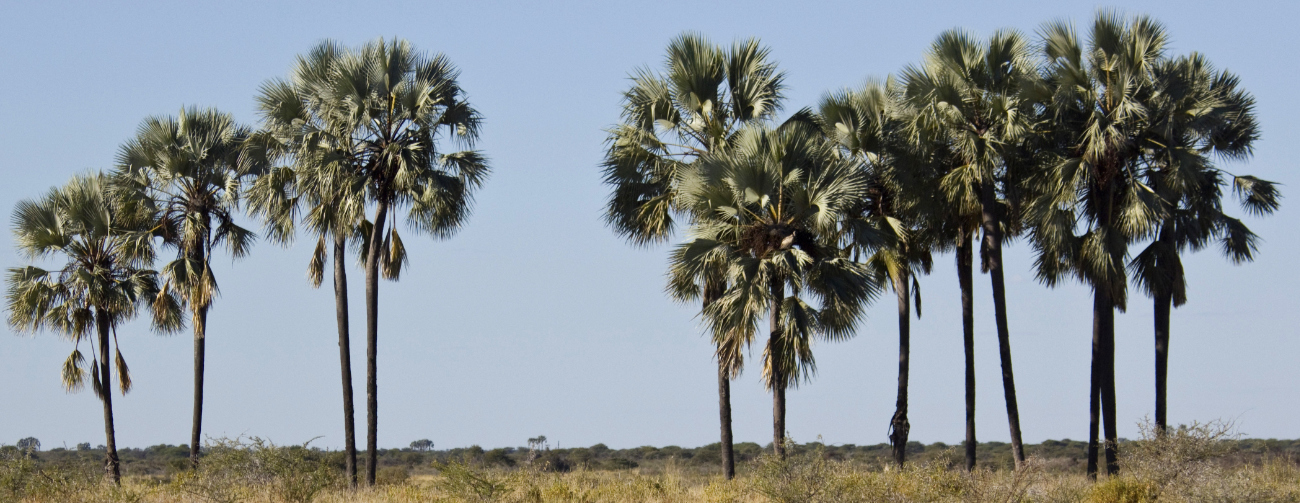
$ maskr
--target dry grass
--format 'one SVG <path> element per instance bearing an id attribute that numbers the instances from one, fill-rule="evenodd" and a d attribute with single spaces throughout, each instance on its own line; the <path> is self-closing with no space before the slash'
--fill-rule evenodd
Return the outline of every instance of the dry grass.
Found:
<path id="1" fill-rule="evenodd" d="M 352 502 L 377 503 L 440 502 L 656 502 L 771 503 L 858 502 L 1064 502 L 1133 503 L 1153 501 L 1188 502 L 1300 502 L 1300 467 L 1292 460 L 1274 459 L 1251 465 L 1225 463 L 1221 440 L 1228 436 L 1228 427 L 1202 424 L 1122 445 L 1122 476 L 1091 482 L 1079 473 L 1058 471 L 1042 461 L 1033 461 L 1024 470 L 979 470 L 970 474 L 952 468 L 953 463 L 945 459 L 909 465 L 906 469 L 881 469 L 830 459 L 815 452 L 782 462 L 768 457 L 743 467 L 741 476 L 732 482 L 669 464 L 665 469 L 552 473 L 534 469 L 490 469 L 457 463 L 438 464 L 436 475 L 385 474 L 376 488 L 348 491 L 337 471 L 306 450 L 277 447 L 258 440 L 219 443 L 205 459 L 202 470 L 169 479 L 130 478 L 119 489 L 103 483 L 94 468 L 67 466 L 38 466 L 20 457 L 0 458 L 0 501 L 45 502 L 149 502 L 211 503 Z"/>

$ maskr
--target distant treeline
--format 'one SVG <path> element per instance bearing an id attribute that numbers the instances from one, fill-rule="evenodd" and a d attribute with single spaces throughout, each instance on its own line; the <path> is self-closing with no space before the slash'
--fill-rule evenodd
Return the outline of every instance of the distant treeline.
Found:
<path id="1" fill-rule="evenodd" d="M 420 450 L 409 448 L 379 450 L 378 469 L 395 468 L 414 473 L 433 470 L 435 463 L 460 462 L 478 466 L 510 469 L 533 464 L 546 471 L 642 469 L 656 471 L 673 464 L 680 468 L 703 471 L 716 471 L 719 463 L 719 443 L 692 448 L 670 446 L 662 447 L 646 446 L 624 449 L 612 449 L 601 443 L 586 447 L 533 450 L 526 447 L 513 447 L 485 449 L 479 446 L 441 450 Z M 165 476 L 189 469 L 189 446 L 161 444 L 145 448 L 118 448 L 124 472 L 131 475 L 150 476 Z M 879 466 L 890 464 L 892 457 L 891 445 L 887 443 L 868 445 L 828 445 L 812 442 L 792 445 L 794 454 L 819 453 L 829 459 Z M 1256 465 L 1268 458 L 1300 459 L 1300 440 L 1257 439 L 1225 440 L 1231 446 L 1228 462 Z M 1026 455 L 1042 459 L 1053 470 L 1083 472 L 1087 441 L 1046 440 L 1039 444 L 1026 444 Z M 66 464 L 103 461 L 104 446 L 89 448 L 83 445 L 75 449 L 58 448 L 30 452 L 31 457 L 41 463 Z M 961 444 L 908 442 L 908 456 L 918 461 L 933 461 L 948 457 L 954 465 L 962 460 Z M 1002 442 L 979 443 L 980 465 L 1010 469 L 1014 467 L 1010 444 Z M 736 460 L 746 464 L 756 460 L 763 451 L 772 449 L 752 442 L 735 443 Z M 289 446 L 329 460 L 344 470 L 344 452 L 338 451 Z M 2 446 L 0 452 L 19 450 L 14 446 Z"/>

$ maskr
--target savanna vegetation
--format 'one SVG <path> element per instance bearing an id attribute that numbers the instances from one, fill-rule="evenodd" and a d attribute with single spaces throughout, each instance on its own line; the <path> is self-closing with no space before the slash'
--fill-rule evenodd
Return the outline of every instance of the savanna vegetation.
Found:
<path id="1" fill-rule="evenodd" d="M 418 447 L 380 450 L 376 486 L 351 489 L 344 469 L 346 453 L 301 446 L 275 446 L 256 438 L 213 440 L 203 450 L 204 461 L 196 470 L 189 462 L 187 446 L 163 446 L 120 450 L 127 477 L 120 486 L 104 483 L 100 473 L 103 448 L 52 449 L 40 452 L 9 446 L 0 449 L 0 496 L 7 501 L 268 502 L 404 502 L 427 501 L 466 502 L 841 502 L 911 501 L 934 502 L 1083 502 L 1214 501 L 1253 502 L 1300 501 L 1300 466 L 1294 462 L 1300 441 L 1234 440 L 1224 424 L 1181 426 L 1158 436 L 1152 424 L 1142 440 L 1122 442 L 1117 450 L 1124 473 L 1093 483 L 1083 473 L 1087 442 L 1053 441 L 1024 446 L 1028 460 L 1017 465 L 1009 443 L 980 444 L 981 462 L 973 472 L 963 470 L 962 449 L 942 444 L 909 444 L 910 462 L 901 469 L 894 464 L 892 445 L 854 446 L 787 443 L 784 460 L 751 442 L 735 445 L 737 477 L 723 478 L 717 446 L 614 449 L 598 444 L 587 448 L 549 449 L 541 442 L 526 447 L 485 450 L 477 446 L 438 451 Z"/>
<path id="2" fill-rule="evenodd" d="M 1259 238 L 1226 208 L 1233 198 L 1247 215 L 1264 216 L 1280 208 L 1277 184 L 1223 167 L 1249 158 L 1260 135 L 1253 98 L 1234 75 L 1196 54 L 1170 54 L 1168 30 L 1151 18 L 1102 12 L 1082 28 L 1054 21 L 1029 34 L 1008 28 L 985 36 L 955 29 L 940 34 L 916 63 L 857 88 L 828 91 L 820 101 L 787 113 L 785 74 L 760 40 L 748 39 L 723 47 L 694 32 L 670 40 L 662 66 L 636 69 L 623 96 L 620 122 L 609 128 L 601 174 L 610 191 L 604 216 L 611 229 L 637 247 L 669 243 L 667 295 L 697 307 L 718 367 L 719 443 L 697 448 L 550 448 L 542 436 L 522 448 L 435 450 L 427 439 L 400 450 L 378 448 L 379 279 L 395 281 L 422 258 L 408 256 L 400 231 L 448 239 L 469 221 L 475 196 L 491 172 L 487 157 L 474 148 L 483 119 L 466 97 L 453 62 L 399 40 L 378 40 L 353 48 L 325 41 L 300 56 L 285 77 L 267 80 L 256 97 L 261 123 L 243 126 L 223 111 L 188 107 L 173 117 L 147 117 L 108 171 L 82 174 L 41 197 L 18 203 L 13 219 L 18 252 L 36 264 L 7 271 L 7 323 L 21 332 L 54 331 L 75 345 L 61 372 L 69 392 L 89 384 L 104 408 L 105 445 L 41 450 L 38 442 L 0 448 L 0 497 L 21 501 L 1300 501 L 1300 443 L 1236 439 L 1223 424 L 1170 426 L 1166 412 L 1171 310 L 1187 301 L 1183 254 L 1214 246 L 1235 264 L 1253 259 Z M 343 451 L 276 445 L 259 438 L 215 439 L 202 437 L 206 317 L 219 291 L 209 263 L 216 252 L 239 258 L 252 254 L 259 225 L 269 242 L 287 246 L 302 231 L 317 243 L 307 265 L 309 285 L 319 288 L 332 264 L 343 402 Z M 1089 440 L 1024 444 L 1015 384 L 1002 248 L 1014 238 L 1034 250 L 1037 277 L 1048 288 L 1075 279 L 1093 291 Z M 853 339 L 869 305 L 889 291 L 897 303 L 899 365 L 894 416 L 886 445 L 794 444 L 785 427 L 787 390 L 813 381 L 816 345 Z M 966 437 L 960 446 L 909 441 L 910 319 L 922 316 L 921 279 L 951 250 L 957 270 L 965 361 Z M 186 445 L 118 449 L 112 405 L 113 376 L 120 394 L 134 386 L 115 331 L 136 316 L 148 317 L 157 332 L 193 331 L 193 434 Z M 1126 307 L 1133 286 L 1155 305 L 1156 415 L 1139 441 L 1117 438 L 1114 320 Z M 979 443 L 975 434 L 974 265 L 990 280 L 1010 443 Z M 772 440 L 767 446 L 733 441 L 730 390 L 757 342 L 762 382 L 772 397 Z M 364 457 L 357 452 L 347 283 L 349 259 L 365 271 L 366 441 Z"/>

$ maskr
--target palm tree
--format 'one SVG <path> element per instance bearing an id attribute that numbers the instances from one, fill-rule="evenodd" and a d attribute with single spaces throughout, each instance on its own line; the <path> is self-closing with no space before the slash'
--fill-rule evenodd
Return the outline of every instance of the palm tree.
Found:
<path id="1" fill-rule="evenodd" d="M 607 204 L 606 221 L 616 232 L 638 246 L 666 241 L 672 234 L 676 219 L 685 216 L 676 203 L 681 176 L 702 156 L 730 149 L 743 125 L 770 121 L 781 108 L 784 76 L 770 60 L 770 51 L 754 39 L 738 42 L 727 51 L 697 34 L 687 33 L 674 38 L 668 46 L 664 73 L 642 68 L 632 76 L 632 87 L 623 94 L 622 122 L 609 130 L 608 147 L 602 166 L 605 183 L 613 189 Z M 722 462 L 725 478 L 734 478 L 734 461 L 730 409 L 730 383 L 743 368 L 742 354 L 735 338 L 715 338 L 720 409 Z M 714 271 L 694 279 L 703 282 L 694 288 L 681 290 L 679 300 L 686 301 L 702 298 L 702 312 L 726 285 L 717 283 L 723 275 Z"/>
<path id="2" fill-rule="evenodd" d="M 896 463 L 901 466 L 905 461 L 907 440 L 910 429 L 908 418 L 908 385 L 910 369 L 910 326 L 911 306 L 914 296 L 918 319 L 920 315 L 920 290 L 916 275 L 930 271 L 932 244 L 924 227 L 932 223 L 925 201 L 932 193 L 927 175 L 930 167 L 905 132 L 905 115 L 897 87 L 891 81 L 886 84 L 871 82 L 859 90 L 840 92 L 823 97 L 819 107 L 819 119 L 823 132 L 846 156 L 857 160 L 868 188 L 859 200 L 847 209 L 843 230 L 855 258 L 862 255 L 875 283 L 891 285 L 897 297 L 900 342 L 898 389 L 895 412 L 890 421 L 890 438 Z"/>
<path id="3" fill-rule="evenodd" d="M 910 66 L 903 71 L 906 102 L 914 110 L 912 127 L 917 138 L 934 138 L 956 158 L 957 164 L 943 177 L 942 186 L 950 199 L 963 200 L 974 194 L 979 198 L 982 232 L 981 265 L 991 278 L 1004 392 L 1014 459 L 1017 467 L 1023 466 L 1024 456 L 1015 389 L 1007 320 L 1002 250 L 1005 233 L 1016 228 L 1014 213 L 1006 201 L 1013 201 L 1018 181 L 1014 150 L 1029 137 L 1032 130 L 1033 103 L 1021 96 L 1022 88 L 1033 85 L 1036 74 L 1029 43 L 1018 31 L 996 31 L 986 42 L 963 32 L 954 30 L 942 33 L 932 45 L 921 66 Z"/>
<path id="4" fill-rule="evenodd" d="M 338 268 L 339 244 L 347 225 L 356 224 L 364 257 L 367 323 L 367 484 L 374 485 L 377 462 L 377 373 L 378 279 L 397 280 L 408 258 L 396 226 L 396 213 L 407 208 L 406 222 L 415 229 L 441 239 L 453 236 L 471 215 L 473 195 L 491 171 L 484 156 L 472 148 L 479 135 L 481 116 L 468 102 L 458 82 L 458 69 L 442 54 L 430 56 L 416 51 L 407 40 L 377 40 L 354 49 L 318 48 L 315 52 L 338 51 L 333 57 L 311 56 L 307 60 L 328 59 L 311 68 L 313 83 L 299 102 L 270 96 L 280 92 L 274 82 L 264 89 L 264 96 L 306 109 L 300 112 L 263 112 L 310 118 L 298 132 L 288 134 L 285 140 L 323 155 L 322 161 L 306 161 L 339 170 L 336 188 L 358 183 L 364 190 L 366 204 L 374 204 L 374 215 L 367 221 L 351 222 L 351 217 L 324 220 L 335 239 L 336 272 Z M 443 142 L 453 142 L 472 149 L 448 152 L 439 149 Z M 321 189 L 326 197 L 334 189 Z"/>
<path id="5" fill-rule="evenodd" d="M 1144 182 L 1153 166 L 1151 150 L 1160 140 L 1151 116 L 1159 93 L 1155 70 L 1161 63 L 1168 38 L 1164 28 L 1148 17 L 1126 17 L 1103 11 L 1094 20 L 1087 47 L 1081 45 L 1071 25 L 1061 22 L 1048 24 L 1042 31 L 1047 61 L 1045 115 L 1054 124 L 1048 140 L 1056 147 L 1055 159 L 1033 180 L 1032 235 L 1039 252 L 1036 264 L 1040 280 L 1051 286 L 1070 273 L 1092 287 L 1094 293 L 1093 348 L 1090 401 L 1089 476 L 1095 478 L 1098 468 L 1098 425 L 1104 418 L 1106 467 L 1108 474 L 1117 474 L 1114 363 L 1114 312 L 1126 307 L 1128 245 L 1152 235 L 1168 213 L 1157 193 Z"/>
<path id="6" fill-rule="evenodd" d="M 244 145 L 250 134 L 249 129 L 236 123 L 230 115 L 216 109 L 183 108 L 177 117 L 151 117 L 142 122 L 135 138 L 122 145 L 114 181 L 123 200 L 159 207 L 157 227 L 165 245 L 176 249 L 179 257 L 162 268 L 166 280 L 162 290 L 176 293 L 190 313 L 194 334 L 194 399 L 190 451 L 191 465 L 198 465 L 201 436 L 207 315 L 218 289 L 211 267 L 213 248 L 223 244 L 234 259 L 245 257 L 257 236 L 239 225 L 233 220 L 239 209 L 242 185 L 247 177 L 258 173 L 262 167 L 243 154 Z"/>
<path id="7" fill-rule="evenodd" d="M 773 395 L 773 452 L 779 457 L 785 456 L 785 390 L 808 379 L 816 370 L 811 346 L 814 336 L 833 341 L 850 338 L 865 305 L 878 291 L 865 268 L 840 252 L 840 226 L 848 206 L 863 196 L 865 181 L 855 164 L 834 154 L 817 132 L 796 123 L 774 130 L 758 127 L 744 128 L 728 152 L 710 155 L 683 177 L 676 204 L 689 209 L 693 218 L 688 240 L 673 251 L 671 275 L 674 284 L 685 284 L 724 263 L 727 288 L 704 311 L 715 338 L 751 341 L 764 314 L 770 319 L 769 335 L 763 354 L 763 380 Z"/>
<path id="8" fill-rule="evenodd" d="M 344 161 L 350 138 L 346 130 L 330 130 L 333 124 L 314 114 L 313 105 L 327 99 L 322 93 L 328 89 L 330 68 L 345 50 L 336 43 L 324 42 L 299 59 L 287 80 L 272 80 L 263 85 L 258 100 L 263 119 L 262 130 L 253 137 L 253 144 L 270 159 L 287 162 L 289 166 L 272 169 L 257 178 L 248 194 L 250 210 L 264 220 L 271 239 L 286 244 L 291 242 L 300 212 L 303 224 L 318 240 L 308 267 L 308 278 L 315 289 L 322 283 L 332 244 L 337 331 L 343 394 L 345 469 L 351 487 L 357 484 L 354 404 L 353 400 L 346 262 L 349 243 L 358 243 L 358 233 L 364 232 L 365 186 Z"/>
<path id="9" fill-rule="evenodd" d="M 1253 260 L 1256 237 L 1240 220 L 1225 215 L 1222 210 L 1222 187 L 1229 178 L 1246 211 L 1254 215 L 1270 214 L 1278 208 L 1280 196 L 1274 184 L 1251 176 L 1233 176 L 1214 166 L 1210 154 L 1230 160 L 1246 159 L 1251 155 L 1253 143 L 1259 136 L 1258 125 L 1253 112 L 1254 98 L 1238 88 L 1239 78 L 1225 71 L 1218 73 L 1202 55 L 1194 54 L 1162 62 L 1154 69 L 1154 80 L 1160 91 L 1152 96 L 1151 130 L 1160 140 L 1150 143 L 1153 168 L 1148 171 L 1146 182 L 1161 198 L 1167 210 L 1155 233 L 1156 238 L 1129 263 L 1129 270 L 1137 284 L 1153 299 L 1155 316 L 1156 390 L 1155 418 L 1158 433 L 1167 429 L 1167 374 L 1171 308 L 1186 303 L 1186 285 L 1180 254 L 1187 249 L 1199 250 L 1215 239 L 1221 241 L 1223 253 L 1236 263 Z"/>
<path id="10" fill-rule="evenodd" d="M 251 164 L 242 151 L 250 131 L 233 120 L 229 114 L 213 109 L 186 108 L 176 117 L 150 117 L 142 122 L 134 138 L 122 146 L 113 185 L 122 199 L 160 208 L 156 226 L 164 244 L 177 250 L 177 259 L 161 268 L 166 280 L 161 290 L 175 292 L 189 311 L 194 329 L 194 419 L 190 431 L 190 462 L 198 468 L 203 416 L 203 383 L 204 349 L 208 331 L 208 312 L 217 293 L 217 281 L 212 275 L 212 248 L 225 244 L 226 251 L 237 260 L 247 254 L 257 235 L 234 222 L 244 179 L 260 171 L 260 166 Z"/>
<path id="11" fill-rule="evenodd" d="M 154 258 L 152 238 L 153 212 L 150 206 L 120 203 L 109 192 L 107 177 L 100 173 L 78 176 L 36 201 L 20 201 L 13 215 L 17 248 L 30 259 L 56 258 L 66 261 L 57 271 L 30 266 L 9 269 L 7 279 L 8 325 L 19 331 L 56 330 L 72 340 L 75 348 L 62 367 L 63 386 L 70 392 L 82 389 L 88 374 L 94 393 L 102 401 L 106 439 L 105 472 L 114 484 L 120 484 L 120 464 L 116 448 L 111 389 L 111 366 L 117 366 L 119 391 L 124 395 L 132 388 L 132 380 L 116 336 L 116 327 L 134 318 L 142 307 L 152 308 L 155 328 L 164 331 L 178 330 L 182 324 L 174 297 L 159 291 L 156 272 L 149 268 Z M 79 345 L 85 338 L 91 347 L 92 361 L 87 369 Z M 112 339 L 113 358 L 110 365 L 110 334 Z"/>

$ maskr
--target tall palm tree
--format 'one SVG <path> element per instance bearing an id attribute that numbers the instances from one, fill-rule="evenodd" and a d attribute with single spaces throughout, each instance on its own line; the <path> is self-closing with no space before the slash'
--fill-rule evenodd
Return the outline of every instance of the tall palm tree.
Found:
<path id="1" fill-rule="evenodd" d="M 26 200 L 19 203 L 12 218 L 18 251 L 30 259 L 54 258 L 65 262 L 58 270 L 47 270 L 34 266 L 9 269 L 7 279 L 8 325 L 19 331 L 55 330 L 73 341 L 74 349 L 62 367 L 63 386 L 70 392 L 82 389 L 88 374 L 94 393 L 102 401 L 106 440 L 105 472 L 114 484 L 120 484 L 120 464 L 116 448 L 111 389 L 111 367 L 117 366 L 119 391 L 124 395 L 132 388 L 132 380 L 116 336 L 116 327 L 135 317 L 144 306 L 152 309 L 155 328 L 164 331 L 178 330 L 183 325 L 175 298 L 158 290 L 156 272 L 149 268 L 154 260 L 152 207 L 120 203 L 109 193 L 108 178 L 100 173 L 76 176 L 62 187 L 55 188 L 37 201 Z M 91 347 L 92 361 L 87 369 L 79 346 L 84 338 Z M 114 354 L 110 365 L 110 335 Z"/>
<path id="2" fill-rule="evenodd" d="M 986 42 L 961 31 L 953 30 L 942 33 L 931 46 L 922 65 L 907 67 L 903 72 L 906 102 L 914 109 L 912 134 L 922 138 L 936 138 L 959 162 L 943 179 L 944 191 L 960 200 L 973 193 L 979 196 L 982 232 L 981 265 L 991 278 L 1004 392 L 1014 460 L 1017 467 L 1024 466 L 1024 454 L 1016 397 L 1007 320 L 1002 248 L 1007 232 L 1016 228 L 1015 214 L 1006 202 L 1014 199 L 1018 169 L 1012 160 L 1016 147 L 1027 139 L 1032 131 L 1033 103 L 1022 96 L 1021 89 L 1034 84 L 1036 65 L 1027 39 L 1014 30 L 996 31 Z"/>
<path id="3" fill-rule="evenodd" d="M 1171 309 L 1186 302 L 1186 283 L 1180 255 L 1184 250 L 1199 250 L 1215 239 L 1221 242 L 1223 253 L 1236 263 L 1253 260 L 1256 237 L 1242 222 L 1223 213 L 1222 192 L 1229 178 L 1246 211 L 1254 215 L 1270 214 L 1278 208 L 1280 196 L 1274 184 L 1254 177 L 1230 175 L 1214 165 L 1211 155 L 1230 160 L 1247 159 L 1259 134 L 1252 95 L 1238 88 L 1239 78 L 1225 71 L 1218 71 L 1200 54 L 1163 61 L 1155 67 L 1153 79 L 1159 91 L 1152 96 L 1151 129 L 1159 141 L 1148 141 L 1153 169 L 1148 170 L 1146 182 L 1161 198 L 1167 209 L 1153 239 L 1129 264 L 1129 270 L 1137 284 L 1154 300 L 1156 390 L 1155 419 L 1158 432 L 1163 433 L 1167 427 L 1167 375 Z"/>
<path id="4" fill-rule="evenodd" d="M 297 219 L 318 239 L 308 267 L 308 278 L 314 288 L 321 285 L 332 249 L 337 331 L 343 394 L 345 471 L 351 487 L 357 484 L 355 426 L 346 269 L 349 244 L 359 243 L 358 233 L 364 232 L 365 186 L 346 162 L 350 139 L 348 131 L 330 128 L 337 125 L 317 116 L 313 106 L 329 98 L 322 95 L 328 90 L 331 67 L 346 50 L 336 43 L 324 42 L 299 59 L 286 80 L 276 79 L 263 84 L 258 100 L 263 119 L 262 128 L 250 142 L 271 161 L 287 163 L 285 167 L 273 168 L 257 178 L 248 193 L 250 210 L 263 219 L 271 239 L 286 244 L 292 241 Z"/>
<path id="5" fill-rule="evenodd" d="M 326 157 L 319 164 L 340 169 L 339 186 L 357 183 L 364 188 L 365 203 L 374 207 L 373 217 L 357 223 L 364 260 L 367 322 L 367 484 L 374 485 L 377 462 L 377 372 L 378 282 L 381 277 L 396 281 L 408 259 L 396 225 L 396 214 L 406 208 L 406 221 L 416 230 L 440 239 L 453 236 L 471 215 L 473 195 L 491 171 L 484 156 L 472 148 L 478 137 L 482 117 L 469 103 L 458 81 L 459 70 L 442 54 L 430 55 L 419 52 L 408 41 L 379 39 L 358 48 L 343 50 L 310 70 L 317 81 L 301 102 L 286 99 L 281 102 L 304 107 L 301 116 L 310 118 L 299 133 L 291 133 L 288 139 L 299 145 L 324 143 L 309 147 Z M 337 257 L 344 229 L 332 225 Z M 440 148 L 448 141 L 470 149 L 449 152 Z M 353 223 L 344 218 L 332 224 Z M 316 52 L 327 52 L 335 49 L 318 48 Z M 268 95 L 280 92 L 264 88 Z"/>
<path id="6" fill-rule="evenodd" d="M 905 462 L 907 440 L 910 429 L 908 418 L 908 387 L 910 368 L 910 315 L 914 296 L 918 318 L 920 314 L 920 290 L 916 275 L 930 271 L 932 242 L 926 228 L 934 221 L 926 212 L 931 209 L 924 201 L 932 197 L 930 167 L 906 133 L 906 112 L 899 100 L 899 89 L 891 81 L 885 84 L 870 82 L 859 90 L 845 91 L 825 96 L 819 106 L 819 120 L 823 132 L 846 156 L 856 159 L 868 188 L 859 199 L 847 209 L 843 230 L 854 257 L 865 256 L 865 263 L 878 284 L 891 284 L 898 301 L 899 339 L 899 371 L 896 409 L 890 423 L 890 437 L 895 460 L 900 466 Z"/>
<path id="7" fill-rule="evenodd" d="M 1148 17 L 1124 17 L 1111 12 L 1100 12 L 1094 20 L 1086 47 L 1080 43 L 1072 26 L 1064 22 L 1051 23 L 1042 28 L 1043 48 L 1047 60 L 1045 114 L 1054 125 L 1048 137 L 1056 148 L 1055 159 L 1033 180 L 1032 235 L 1039 252 L 1036 264 L 1040 280 L 1052 286 L 1069 273 L 1093 288 L 1093 348 L 1090 402 L 1090 431 L 1087 474 L 1094 479 L 1098 470 L 1098 426 L 1104 419 L 1106 468 L 1109 474 L 1117 473 L 1114 362 L 1114 313 L 1126 307 L 1128 246 L 1153 235 L 1167 212 L 1162 200 L 1146 182 L 1152 163 L 1151 150 L 1160 140 L 1151 120 L 1159 91 L 1155 70 L 1162 62 L 1168 37 L 1163 27 Z"/>
<path id="8" fill-rule="evenodd" d="M 678 192 L 678 204 L 691 211 L 690 239 L 673 250 L 671 276 L 674 284 L 685 284 L 724 263 L 727 287 L 705 310 L 705 317 L 716 337 L 752 341 L 762 315 L 769 317 L 769 337 L 763 352 L 763 381 L 773 395 L 773 451 L 779 458 L 785 455 L 786 389 L 808 379 L 816 370 L 811 346 L 814 336 L 833 341 L 849 338 L 865 306 L 879 292 L 865 268 L 842 254 L 840 247 L 840 227 L 846 208 L 862 196 L 866 183 L 855 164 L 834 154 L 817 132 L 796 123 L 774 130 L 754 126 L 743 129 L 729 151 L 704 157 L 698 168 L 687 173 Z"/>
<path id="9" fill-rule="evenodd" d="M 607 204 L 606 221 L 616 232 L 638 246 L 666 241 L 672 234 L 677 220 L 685 216 L 676 203 L 681 177 L 704 155 L 727 151 L 744 125 L 770 121 L 782 106 L 785 76 L 770 59 L 770 51 L 754 39 L 735 43 L 728 51 L 697 34 L 685 33 L 669 42 L 663 73 L 641 68 L 632 77 L 632 87 L 623 94 L 622 122 L 609 130 L 606 155 L 602 164 L 605 183 L 613 189 Z M 721 430 L 721 458 L 725 477 L 734 478 L 734 461 L 730 409 L 730 383 L 743 368 L 742 354 L 735 338 L 715 337 Z M 680 291 L 679 301 L 702 299 L 702 311 L 726 285 L 717 283 L 723 275 L 713 271 L 697 278 L 701 283 L 694 288 Z"/>
<path id="10" fill-rule="evenodd" d="M 223 244 L 234 259 L 246 256 L 256 237 L 253 232 L 238 225 L 235 220 L 245 179 L 264 168 L 243 154 L 243 148 L 252 130 L 236 123 L 230 115 L 216 109 L 183 108 L 177 117 L 149 117 L 141 124 L 135 138 L 121 146 L 114 182 L 124 200 L 153 205 L 159 209 L 157 225 L 165 245 L 176 249 L 179 257 L 162 268 L 166 281 L 162 288 L 176 293 L 190 313 L 194 336 L 194 396 L 190 451 L 191 465 L 198 466 L 201 434 L 204 380 L 205 348 L 208 312 L 219 289 L 211 268 L 212 249 Z"/>

